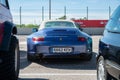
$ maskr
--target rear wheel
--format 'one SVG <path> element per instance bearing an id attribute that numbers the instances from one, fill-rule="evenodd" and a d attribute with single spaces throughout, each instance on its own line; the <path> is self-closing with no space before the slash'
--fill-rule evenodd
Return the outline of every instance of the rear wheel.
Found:
<path id="1" fill-rule="evenodd" d="M 27 53 L 27 60 L 30 62 L 35 62 L 37 60 L 35 56 L 32 56 Z"/>
<path id="2" fill-rule="evenodd" d="M 100 56 L 97 63 L 97 80 L 112 80 L 112 78 L 108 73 L 105 67 L 105 65 L 104 58 L 101 56 Z"/>
<path id="3" fill-rule="evenodd" d="M 89 61 L 92 59 L 92 52 L 87 58 L 86 60 Z"/>
<path id="4" fill-rule="evenodd" d="M 92 48 L 92 41 L 89 48 L 89 53 L 90 53 L 87 58 L 87 61 L 90 61 L 91 60 L 93 55 Z"/>
<path id="5" fill-rule="evenodd" d="M 32 56 L 30 56 L 27 52 L 27 60 L 29 61 L 33 61 Z"/>
<path id="6" fill-rule="evenodd" d="M 4 51 L 0 52 L 0 56 L 2 61 L 0 64 L 0 80 L 17 80 L 18 79 L 19 71 L 20 60 L 19 51 L 19 46 L 17 38 L 15 36 L 11 36 L 11 40 L 10 44 L 9 51 L 5 52 Z"/>

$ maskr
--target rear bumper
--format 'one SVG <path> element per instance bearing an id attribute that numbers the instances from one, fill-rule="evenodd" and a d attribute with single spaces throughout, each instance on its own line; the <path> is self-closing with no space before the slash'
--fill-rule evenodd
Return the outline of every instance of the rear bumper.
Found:
<path id="1" fill-rule="evenodd" d="M 31 52 L 29 50 L 28 54 L 32 56 L 35 56 L 43 58 L 84 58 L 89 56 L 92 52 L 93 51 L 87 50 L 88 49 L 86 45 L 78 45 L 70 46 L 72 45 L 67 46 L 63 46 L 59 45 L 55 46 L 41 46 L 37 45 L 35 48 L 35 51 Z M 57 47 L 68 47 L 73 48 L 73 51 L 70 53 L 55 53 L 51 52 L 51 48 L 56 48 Z"/>
<path id="2" fill-rule="evenodd" d="M 36 53 L 50 54 L 51 56 L 53 54 L 50 49 L 52 48 L 59 47 L 64 47 L 73 48 L 73 52 L 70 54 L 76 54 L 83 53 L 87 53 L 87 49 L 86 45 L 72 46 L 60 46 L 56 45 L 58 46 L 36 46 Z"/>

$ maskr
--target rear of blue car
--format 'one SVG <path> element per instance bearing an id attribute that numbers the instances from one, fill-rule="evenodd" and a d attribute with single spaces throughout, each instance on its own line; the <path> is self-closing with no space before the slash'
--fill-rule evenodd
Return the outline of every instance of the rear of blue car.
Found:
<path id="1" fill-rule="evenodd" d="M 81 32 L 76 28 L 46 28 L 48 29 L 44 29 L 41 31 L 36 32 L 39 34 L 36 36 L 34 36 L 34 34 L 28 37 L 28 57 L 33 56 L 37 56 L 41 58 L 79 58 L 83 59 L 81 58 L 85 58 L 88 59 L 92 52 L 91 49 L 92 49 L 90 44 L 92 44 L 88 42 L 92 41 L 90 37 L 88 41 L 88 37 L 83 36 L 82 32 Z"/>

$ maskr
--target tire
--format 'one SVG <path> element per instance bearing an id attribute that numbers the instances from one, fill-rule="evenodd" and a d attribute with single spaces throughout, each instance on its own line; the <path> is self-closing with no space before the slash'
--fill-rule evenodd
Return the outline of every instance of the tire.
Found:
<path id="1" fill-rule="evenodd" d="M 90 54 L 88 56 L 86 60 L 89 61 L 91 60 L 93 55 L 92 46 L 92 41 L 90 44 L 90 48 L 89 51 L 90 49 Z"/>
<path id="2" fill-rule="evenodd" d="M 107 69 L 106 71 L 104 59 L 102 56 L 100 56 L 97 62 L 97 80 L 112 80 L 112 76 L 108 74 Z"/>
<path id="3" fill-rule="evenodd" d="M 10 46 L 9 47 L 9 51 L 5 52 L 4 51 L 0 52 L 0 56 L 2 60 L 2 63 L 0 65 L 0 80 L 17 80 L 18 78 L 20 65 L 20 61 L 19 46 L 18 41 L 16 37 L 15 36 L 11 36 Z"/>
<path id="4" fill-rule="evenodd" d="M 92 52 L 87 58 L 86 60 L 89 61 L 92 59 L 92 54 L 93 56 Z"/>
<path id="5" fill-rule="evenodd" d="M 32 56 L 27 53 L 27 58 L 28 62 L 35 62 L 36 61 L 35 56 Z"/>
<path id="6" fill-rule="evenodd" d="M 31 56 L 27 53 L 27 59 L 30 63 L 31 62 L 33 61 Z"/>

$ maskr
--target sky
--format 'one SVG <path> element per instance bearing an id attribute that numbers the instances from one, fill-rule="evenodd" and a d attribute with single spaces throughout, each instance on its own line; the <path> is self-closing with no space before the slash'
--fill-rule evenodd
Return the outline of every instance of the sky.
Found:
<path id="1" fill-rule="evenodd" d="M 109 5 L 111 9 L 111 15 L 115 9 L 120 5 L 120 0 L 51 0 L 51 9 L 52 13 L 51 11 L 52 16 L 50 17 L 53 19 L 57 19 L 63 16 L 64 16 L 64 8 L 66 5 L 66 15 L 68 20 L 72 18 L 78 19 L 86 17 L 87 13 L 87 6 L 88 8 L 88 19 L 102 19 L 106 20 L 104 19 L 109 19 Z M 40 24 L 42 20 L 42 5 L 44 8 L 44 20 L 48 20 L 49 18 L 49 0 L 9 0 L 9 4 L 10 6 L 11 12 L 13 16 L 14 23 L 19 24 L 20 22 L 19 13 L 20 5 L 22 8 L 21 7 L 22 20 L 22 24 Z"/>

